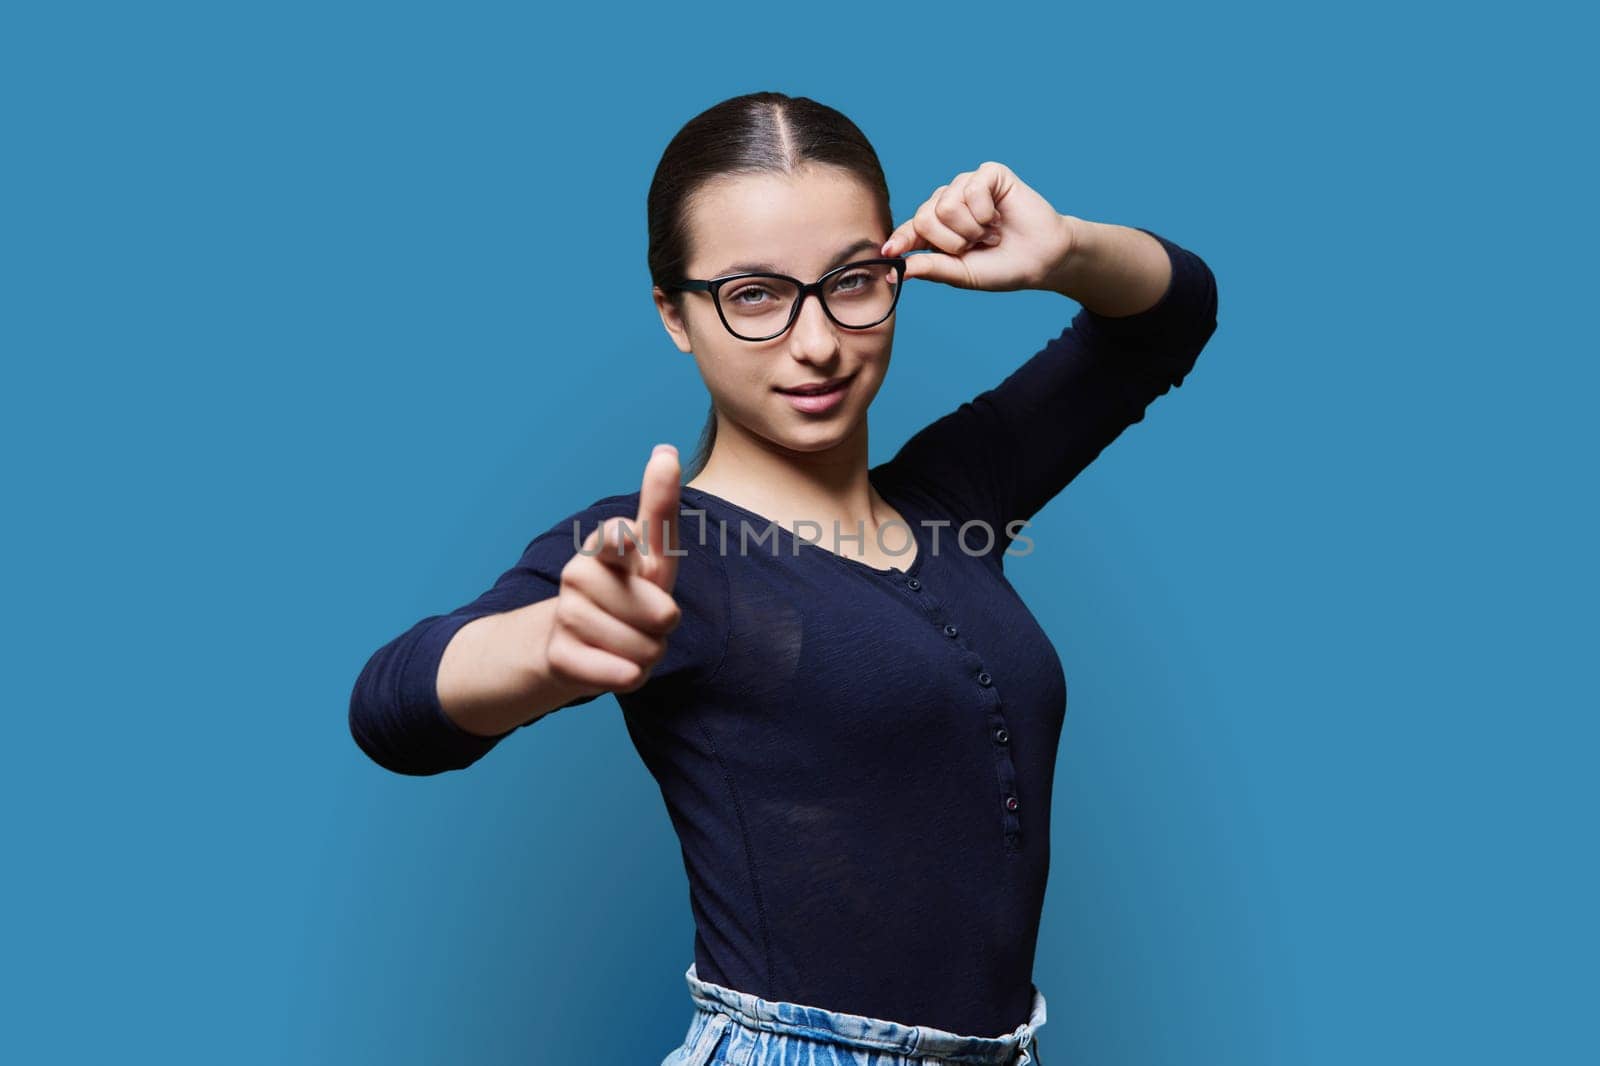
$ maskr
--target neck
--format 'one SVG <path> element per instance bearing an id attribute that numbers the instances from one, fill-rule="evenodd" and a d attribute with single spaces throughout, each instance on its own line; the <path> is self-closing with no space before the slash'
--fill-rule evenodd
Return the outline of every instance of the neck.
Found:
<path id="1" fill-rule="evenodd" d="M 704 468 L 689 482 L 690 486 L 722 497 L 792 530 L 797 520 L 816 521 L 827 531 L 836 519 L 846 530 L 853 530 L 859 521 L 870 531 L 888 517 L 867 476 L 868 428 L 865 419 L 841 443 L 822 451 L 800 452 L 782 448 L 724 419 L 719 412 L 716 442 Z"/>

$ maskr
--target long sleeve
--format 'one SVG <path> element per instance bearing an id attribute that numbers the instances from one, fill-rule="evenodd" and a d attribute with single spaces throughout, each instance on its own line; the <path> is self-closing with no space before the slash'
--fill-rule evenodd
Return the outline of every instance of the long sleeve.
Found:
<path id="1" fill-rule="evenodd" d="M 373 653 L 358 676 L 349 703 L 349 727 L 357 745 L 377 764 L 396 773 L 421 776 L 465 768 L 483 756 L 516 729 L 492 737 L 466 732 L 445 713 L 437 692 L 437 673 L 445 648 L 458 630 L 475 619 L 525 606 L 558 594 L 563 563 L 562 534 L 553 530 L 536 537 L 525 549 L 520 560 L 476 599 L 445 614 L 426 617 Z M 572 555 L 570 530 L 566 536 L 565 557 Z M 573 705 L 595 699 L 591 696 L 574 701 Z"/>
<path id="2" fill-rule="evenodd" d="M 1146 228 L 1165 247 L 1173 268 L 1169 287 L 1155 305 L 1134 315 L 1112 318 L 1081 308 L 1067 328 L 1004 380 L 917 432 L 887 465 L 916 482 L 962 520 L 982 519 L 995 531 L 995 552 L 1003 552 L 1009 541 L 1007 523 L 1029 519 L 1065 487 L 1129 426 L 1142 420 L 1151 402 L 1182 383 L 1216 328 L 1217 290 L 1214 274 L 1200 257 Z"/>
<path id="3" fill-rule="evenodd" d="M 349 701 L 349 727 L 356 744 L 377 764 L 396 773 L 419 776 L 467 768 L 516 730 L 482 737 L 464 730 L 444 712 L 437 690 L 437 674 L 444 650 L 457 631 L 475 619 L 525 606 L 559 594 L 561 570 L 576 553 L 579 543 L 607 518 L 637 516 L 638 491 L 604 498 L 557 523 L 528 543 L 519 560 L 476 599 L 445 614 L 426 617 L 372 654 L 357 678 Z M 682 611 L 682 621 L 669 637 L 666 654 L 655 666 L 646 687 L 680 674 L 711 671 L 720 659 L 726 643 L 726 579 L 711 552 L 684 545 L 689 553 L 680 560 L 674 595 Z M 562 704 L 559 709 L 589 703 L 599 697 L 591 694 Z M 544 720 L 540 715 L 517 729 Z"/>

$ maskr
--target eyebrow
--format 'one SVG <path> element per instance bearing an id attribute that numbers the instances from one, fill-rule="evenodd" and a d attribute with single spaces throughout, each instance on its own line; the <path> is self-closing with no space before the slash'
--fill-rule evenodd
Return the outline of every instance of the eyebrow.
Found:
<path id="1" fill-rule="evenodd" d="M 832 258 L 824 272 L 842 264 L 861 251 L 881 248 L 881 242 L 863 238 L 843 249 Z M 734 264 L 711 276 L 720 277 L 735 273 L 754 272 L 783 273 L 770 263 L 747 262 Z"/>

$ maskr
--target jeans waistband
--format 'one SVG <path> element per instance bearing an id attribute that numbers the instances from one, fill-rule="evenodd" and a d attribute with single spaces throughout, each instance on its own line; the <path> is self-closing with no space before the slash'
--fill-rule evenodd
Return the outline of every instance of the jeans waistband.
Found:
<path id="1" fill-rule="evenodd" d="M 1009 1066 L 1036 1061 L 1032 1051 L 1034 1032 L 1046 1023 L 1046 999 L 1035 986 L 1030 1018 L 1002 1037 L 967 1036 L 927 1026 L 911 1025 L 781 1001 L 770 1001 L 698 978 L 695 962 L 684 973 L 691 996 L 697 1005 L 712 1012 L 726 1014 L 749 1028 L 804 1037 L 864 1050 L 885 1051 L 907 1056 L 925 1056 L 976 1066 Z"/>

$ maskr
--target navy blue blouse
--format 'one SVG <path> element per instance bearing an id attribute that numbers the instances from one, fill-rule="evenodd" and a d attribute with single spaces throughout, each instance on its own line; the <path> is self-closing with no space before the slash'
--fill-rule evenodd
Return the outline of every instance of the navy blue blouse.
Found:
<path id="1" fill-rule="evenodd" d="M 683 616 L 649 682 L 617 697 L 632 743 L 659 785 L 683 852 L 696 927 L 694 957 L 699 977 L 755 995 L 983 1037 L 1009 1033 L 1030 1014 L 1034 957 L 1049 862 L 1051 789 L 1067 694 L 1061 663 L 1049 640 L 1004 575 L 1005 557 L 1029 547 L 1015 523 L 1032 518 L 1160 395 L 1181 384 L 1216 327 L 1216 280 L 1201 258 L 1152 232 L 1170 255 L 1173 281 L 1156 306 L 1133 316 L 1109 319 L 1080 308 L 1070 326 L 1001 382 L 917 432 L 892 459 L 869 470 L 870 481 L 909 524 L 917 546 L 902 568 L 880 569 L 832 551 L 832 530 L 815 543 L 713 493 L 683 488 L 676 595 Z M 349 714 L 351 734 L 368 757 L 396 773 L 422 775 L 465 768 L 505 739 L 468 734 L 443 713 L 435 685 L 442 651 L 461 625 L 557 594 L 562 568 L 597 523 L 637 513 L 639 491 L 599 499 L 531 540 L 519 561 L 478 598 L 448 614 L 425 618 L 373 654 L 354 685 Z M 892 527 L 881 540 L 891 553 L 907 539 Z"/>

